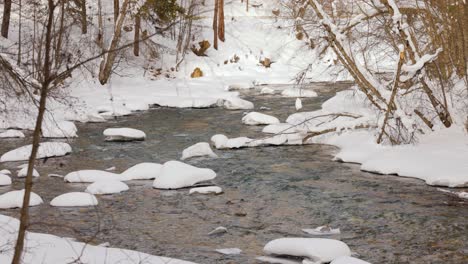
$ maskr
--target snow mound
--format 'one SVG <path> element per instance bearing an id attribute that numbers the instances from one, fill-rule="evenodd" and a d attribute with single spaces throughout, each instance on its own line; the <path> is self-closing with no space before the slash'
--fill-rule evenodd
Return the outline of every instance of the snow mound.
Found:
<path id="1" fill-rule="evenodd" d="M 107 171 L 95 170 L 79 170 L 81 171 L 76 171 L 68 173 L 64 178 L 65 183 L 66 182 L 75 183 L 86 183 L 86 182 L 90 183 L 98 181 L 104 181 L 115 180 L 119 181 L 124 180 L 124 179 L 125 178 L 118 174 L 112 173 Z"/>
<path id="2" fill-rule="evenodd" d="M 103 135 L 106 136 L 106 141 L 130 141 L 143 140 L 146 138 L 146 134 L 143 131 L 131 128 L 109 128 L 105 130 L 104 129 Z"/>
<path id="3" fill-rule="evenodd" d="M 63 156 L 69 154 L 72 150 L 70 145 L 66 143 L 58 142 L 44 142 L 40 144 L 36 158 L 38 159 L 52 157 L 56 157 Z M 28 145 L 12 150 L 4 154 L 0 158 L 0 162 L 15 161 L 19 161 L 28 160 L 31 154 L 32 145 Z"/>
<path id="4" fill-rule="evenodd" d="M 239 83 L 231 84 L 228 86 L 228 90 L 230 91 L 235 90 L 240 90 L 253 89 L 254 87 L 253 83 L 245 82 L 243 83 Z"/>
<path id="5" fill-rule="evenodd" d="M 334 260 L 329 264 L 370 264 L 370 263 L 353 257 L 345 256 L 343 257 L 338 258 Z"/>
<path id="6" fill-rule="evenodd" d="M 48 119 L 43 120 L 45 121 L 42 126 L 42 136 L 46 138 L 70 138 L 77 137 L 77 129 L 74 123 L 69 121 L 57 121 L 59 122 L 52 121 L 48 121 Z"/>
<path id="7" fill-rule="evenodd" d="M 11 191 L 4 194 L 0 195 L 0 208 L 2 209 L 15 208 L 21 208 L 23 203 L 24 191 L 24 189 L 22 190 Z M 42 198 L 40 196 L 33 192 L 31 192 L 29 206 L 36 206 L 42 204 L 43 202 Z"/>
<path id="8" fill-rule="evenodd" d="M 297 98 L 295 104 L 296 111 L 300 111 L 298 110 L 302 109 L 303 105 L 302 104 L 302 100 L 299 98 Z"/>
<path id="9" fill-rule="evenodd" d="M 269 242 L 265 245 L 264 250 L 265 253 L 275 255 L 286 255 L 309 258 L 313 261 L 328 263 L 342 256 L 350 256 L 351 252 L 348 246 L 344 243 L 338 240 L 319 238 L 281 238 Z"/>
<path id="10" fill-rule="evenodd" d="M 217 135 L 212 136 L 211 141 L 212 142 L 216 149 L 234 149 L 239 148 L 246 147 L 248 143 L 252 141 L 252 139 L 245 137 L 232 138 L 232 139 L 227 138 L 226 136 L 221 134 L 217 134 Z"/>
<path id="11" fill-rule="evenodd" d="M 60 207 L 70 207 L 91 206 L 96 206 L 98 203 L 97 198 L 93 195 L 89 193 L 81 192 L 69 192 L 71 193 L 66 193 L 58 196 L 53 199 L 50 203 L 51 206 Z"/>
<path id="12" fill-rule="evenodd" d="M 25 167 L 21 169 L 17 172 L 17 176 L 20 178 L 28 176 L 27 175 L 27 173 L 28 167 Z M 35 177 L 39 177 L 40 175 L 36 169 L 33 169 L 32 176 Z"/>
<path id="13" fill-rule="evenodd" d="M 254 108 L 254 104 L 252 102 L 236 97 L 225 98 L 223 106 L 227 109 L 232 110 L 250 110 Z"/>
<path id="14" fill-rule="evenodd" d="M 276 117 L 256 112 L 250 112 L 242 118 L 242 123 L 246 124 L 247 125 L 264 125 L 275 124 L 279 124 L 280 122 Z"/>
<path id="15" fill-rule="evenodd" d="M 104 117 L 97 113 L 89 113 L 86 117 L 84 121 L 84 122 L 95 123 L 99 123 L 106 122 L 106 119 Z"/>
<path id="16" fill-rule="evenodd" d="M 213 170 L 205 168 L 199 168 L 177 161 L 167 161 L 163 166 L 161 170 L 161 174 L 155 180 L 152 187 L 159 189 L 175 189 L 193 186 L 195 184 L 204 181 L 212 180 L 216 177 L 216 173 Z"/>
<path id="17" fill-rule="evenodd" d="M 122 173 L 121 172 L 122 177 L 126 180 L 146 180 L 153 179 L 157 178 L 160 174 L 161 169 L 162 165 L 158 163 L 152 163 L 147 162 L 143 163 L 140 163 L 133 166 L 128 169 Z"/>
<path id="18" fill-rule="evenodd" d="M 216 249 L 215 251 L 222 254 L 229 255 L 237 255 L 241 254 L 242 250 L 241 250 L 238 248 L 227 248 L 223 249 Z"/>
<path id="19" fill-rule="evenodd" d="M 285 133 L 283 134 L 296 132 L 296 130 L 294 126 L 290 124 L 286 123 L 280 123 L 278 124 L 273 124 L 265 126 L 262 130 L 263 133 L 274 134 Z"/>
<path id="20" fill-rule="evenodd" d="M 215 229 L 208 233 L 208 235 L 214 235 L 218 234 L 227 233 L 228 231 L 229 230 L 225 227 L 221 226 L 217 227 Z"/>
<path id="21" fill-rule="evenodd" d="M 209 144 L 209 143 L 204 142 L 200 142 L 193 145 L 183 150 L 181 160 L 184 160 L 193 157 L 208 156 L 212 158 L 216 158 L 218 157 L 212 150 Z"/>
<path id="22" fill-rule="evenodd" d="M 102 194 L 109 194 L 120 193 L 129 189 L 128 185 L 120 181 L 112 180 L 107 180 L 103 181 L 97 181 L 91 184 L 87 187 L 85 191 L 88 193 L 101 195 Z"/>
<path id="23" fill-rule="evenodd" d="M 2 169 L 4 170 L 0 170 L 1 175 L 2 174 L 11 175 L 11 171 L 7 169 Z"/>
<path id="24" fill-rule="evenodd" d="M 302 228 L 303 232 L 313 235 L 329 235 L 340 234 L 340 229 L 338 228 L 335 229 L 328 226 L 322 226 L 312 229 L 303 229 Z"/>
<path id="25" fill-rule="evenodd" d="M 7 174 L 0 173 L 0 186 L 2 186 L 11 185 L 12 181 L 10 176 L 6 175 Z"/>
<path id="26" fill-rule="evenodd" d="M 223 191 L 221 187 L 215 186 L 210 186 L 206 187 L 202 187 L 192 188 L 190 189 L 189 194 L 197 193 L 202 194 L 213 194 L 211 193 L 217 194 L 221 194 Z"/>
<path id="27" fill-rule="evenodd" d="M 275 94 L 275 90 L 267 87 L 265 87 L 261 89 L 260 94 L 265 94 L 263 95 L 269 94 L 267 95 Z"/>
<path id="28" fill-rule="evenodd" d="M 307 90 L 296 88 L 288 88 L 284 90 L 283 90 L 281 94 L 284 97 L 296 97 L 300 98 L 311 97 L 316 97 L 318 96 L 316 92 L 315 91 Z"/>
<path id="29" fill-rule="evenodd" d="M 10 129 L 0 133 L 0 138 L 24 138 L 25 136 L 21 131 L 17 130 Z"/>

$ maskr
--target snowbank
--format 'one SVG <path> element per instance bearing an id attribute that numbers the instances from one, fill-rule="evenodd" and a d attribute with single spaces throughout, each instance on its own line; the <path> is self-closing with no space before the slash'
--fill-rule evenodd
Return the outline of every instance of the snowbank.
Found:
<path id="1" fill-rule="evenodd" d="M 91 206 L 95 206 L 99 203 L 98 202 L 95 196 L 89 193 L 81 192 L 69 192 L 71 193 L 66 193 L 58 196 L 53 199 L 50 203 L 51 206 L 60 207 L 70 207 Z"/>
<path id="2" fill-rule="evenodd" d="M 199 168 L 177 161 L 167 161 L 163 166 L 161 170 L 161 174 L 155 180 L 152 187 L 159 189 L 175 189 L 193 186 L 195 184 L 204 181 L 212 180 L 216 177 L 216 173 L 213 170 L 205 168 Z"/>
<path id="3" fill-rule="evenodd" d="M 20 178 L 28 176 L 27 175 L 28 167 L 25 167 L 21 169 L 17 172 L 17 176 Z M 35 177 L 39 177 L 40 175 L 36 169 L 33 169 L 32 176 Z"/>
<path id="4" fill-rule="evenodd" d="M 106 136 L 106 141 L 134 141 L 143 140 L 146 138 L 146 134 L 143 131 L 131 128 L 109 128 L 105 130 L 104 129 L 103 135 Z"/>
<path id="5" fill-rule="evenodd" d="M 38 159 L 52 157 L 56 157 L 63 156 L 69 154 L 72 150 L 70 145 L 66 143 L 58 142 L 44 142 L 40 144 L 36 158 Z M 30 156 L 32 148 L 32 145 L 28 145 L 10 151 L 4 154 L 0 158 L 0 162 L 28 160 Z"/>
<path id="6" fill-rule="evenodd" d="M 153 103 L 155 105 L 167 107 L 180 108 L 210 108 L 217 107 L 220 103 L 220 98 L 204 97 L 194 97 L 172 96 L 159 96 L 161 97 L 156 97 Z"/>
<path id="7" fill-rule="evenodd" d="M 11 185 L 12 181 L 10 176 L 6 175 L 7 174 L 0 173 L 0 186 L 2 186 Z"/>
<path id="8" fill-rule="evenodd" d="M 66 182 L 75 183 L 82 183 L 87 182 L 92 183 L 98 181 L 103 181 L 116 180 L 120 181 L 125 179 L 126 178 L 118 174 L 112 173 L 107 171 L 95 170 L 79 170 L 81 171 L 76 171 L 69 173 L 64 177 L 64 181 Z"/>
<path id="9" fill-rule="evenodd" d="M 247 125 L 264 125 L 277 124 L 281 122 L 276 118 L 276 117 L 256 112 L 250 112 L 242 118 L 242 123 L 246 124 Z"/>
<path id="10" fill-rule="evenodd" d="M 7 169 L 2 169 L 4 170 L 0 170 L 1 175 L 2 174 L 11 175 L 11 171 Z"/>
<path id="11" fill-rule="evenodd" d="M 267 87 L 265 87 L 261 89 L 260 94 L 269 94 L 267 95 L 275 94 L 275 90 Z"/>
<path id="12" fill-rule="evenodd" d="M 74 123 L 69 121 L 57 121 L 53 120 L 45 119 L 42 125 L 42 136 L 46 138 L 70 138 L 77 137 L 77 129 Z"/>
<path id="13" fill-rule="evenodd" d="M 25 136 L 21 131 L 12 129 L 10 129 L 0 133 L 0 138 L 24 138 Z"/>
<path id="14" fill-rule="evenodd" d="M 316 92 L 314 91 L 296 88 L 288 88 L 284 90 L 283 90 L 281 94 L 284 97 L 299 97 L 297 98 L 306 97 L 316 97 L 318 96 Z"/>
<path id="15" fill-rule="evenodd" d="M 212 158 L 216 158 L 218 157 L 212 150 L 209 144 L 210 143 L 203 142 L 199 142 L 183 150 L 181 160 L 184 160 L 193 157 L 208 156 Z"/>
<path id="16" fill-rule="evenodd" d="M 147 162 L 143 163 L 140 163 L 133 166 L 128 169 L 122 173 L 121 174 L 122 178 L 126 180 L 145 180 L 154 179 L 158 177 L 160 173 L 162 166 L 161 164 L 157 163 L 152 163 Z"/>
<path id="17" fill-rule="evenodd" d="M 2 209 L 15 208 L 21 208 L 23 203 L 24 191 L 24 189 L 22 190 L 11 191 L 0 195 L 0 208 Z M 43 202 L 42 198 L 40 196 L 33 192 L 31 192 L 30 200 L 29 202 L 29 206 L 36 206 L 42 204 Z"/>
<path id="18" fill-rule="evenodd" d="M 97 181 L 91 184 L 86 188 L 85 192 L 92 194 L 102 195 L 103 194 L 108 194 L 121 193 L 121 192 L 129 190 L 129 189 L 128 185 L 120 181 L 112 180 L 107 180 L 103 181 Z"/>
<path id="19" fill-rule="evenodd" d="M 210 186 L 206 187 L 202 187 L 192 188 L 189 190 L 189 194 L 197 193 L 202 194 L 213 194 L 211 193 L 217 194 L 221 194 L 223 191 L 221 187 L 215 186 Z"/>

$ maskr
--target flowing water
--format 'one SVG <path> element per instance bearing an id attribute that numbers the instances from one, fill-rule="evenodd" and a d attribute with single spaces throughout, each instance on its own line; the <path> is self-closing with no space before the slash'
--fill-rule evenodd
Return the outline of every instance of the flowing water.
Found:
<path id="1" fill-rule="evenodd" d="M 51 173 L 62 174 L 81 169 L 104 169 L 115 166 L 118 173 L 139 162 L 163 162 L 179 158 L 183 149 L 200 141 L 209 141 L 212 135 L 219 133 L 232 137 L 242 136 L 261 137 L 261 127 L 243 126 L 240 121 L 244 111 L 232 111 L 221 109 L 179 109 L 159 108 L 99 124 L 79 124 L 79 138 L 70 141 L 74 152 L 69 156 L 38 161 L 38 169 L 42 176 L 34 180 L 34 190 L 47 202 L 40 206 L 31 208 L 33 223 L 30 230 L 85 240 L 92 239 L 95 244 L 109 242 L 111 246 L 132 249 L 152 254 L 179 258 L 201 263 L 257 263 L 254 257 L 262 255 L 262 248 L 270 240 L 282 237 L 312 237 L 302 232 L 302 228 L 313 228 L 326 224 L 342 229 L 341 235 L 332 236 L 347 243 L 361 258 L 374 263 L 468 263 L 468 203 L 438 191 L 419 180 L 361 172 L 358 165 L 333 162 L 334 147 L 321 145 L 269 147 L 217 151 L 219 159 L 195 158 L 188 161 L 192 165 L 211 168 L 219 175 L 213 182 L 224 189 L 224 195 L 188 195 L 188 189 L 165 191 L 152 189 L 152 181 L 129 181 L 130 190 L 121 194 L 100 196 L 98 208 L 55 208 L 46 204 L 54 197 L 65 192 L 84 191 L 86 184 L 66 184 L 59 178 L 46 176 Z M 294 112 L 294 98 L 283 98 L 276 96 L 260 96 L 253 91 L 243 97 L 255 103 L 256 110 L 275 115 L 282 120 Z M 142 142 L 124 143 L 105 142 L 101 132 L 107 127 L 131 127 L 146 131 L 147 140 Z M 319 98 L 303 99 L 304 110 L 317 110 L 321 103 L 332 95 L 331 90 L 345 86 L 326 84 L 312 87 L 321 91 Z M 0 153 L 27 143 L 26 140 L 1 140 Z M 227 256 L 214 252 L 215 249 L 236 247 L 243 250 L 241 255 Z M 14 185 L 0 188 L 0 193 L 22 188 L 24 181 L 14 177 Z M 228 233 L 211 236 L 207 234 L 218 226 L 228 227 Z M 11 208 L 0 213 L 18 217 L 19 210 Z M 20 162 L 1 164 L 2 168 L 15 168 Z M 272 110 L 259 110 L 263 106 Z"/>

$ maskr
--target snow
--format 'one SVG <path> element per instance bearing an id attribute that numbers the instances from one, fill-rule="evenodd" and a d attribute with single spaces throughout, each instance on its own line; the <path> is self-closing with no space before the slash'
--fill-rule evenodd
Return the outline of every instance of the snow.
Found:
<path id="1" fill-rule="evenodd" d="M 10 129 L 0 133 L 0 138 L 24 138 L 25 136 L 21 131 L 17 130 Z"/>
<path id="2" fill-rule="evenodd" d="M 174 264 L 195 264 L 190 262 L 162 257 L 125 249 L 96 246 L 86 243 L 73 241 L 69 239 L 47 234 L 29 232 L 25 241 L 25 250 L 23 254 L 22 263 L 27 264 L 36 264 L 38 259 L 42 264 L 53 264 L 77 262 L 100 264 L 110 263 L 129 264 L 165 264 L 169 263 Z M 0 226 L 3 226 L 0 230 L 0 245 L 11 245 L 11 242 L 16 240 L 19 224 L 18 220 L 4 215 L 0 215 Z M 11 263 L 14 247 L 6 247 L 0 256 L 0 263 Z"/>
<path id="3" fill-rule="evenodd" d="M 233 110 L 250 110 L 254 108 L 254 104 L 251 102 L 240 98 L 234 97 L 230 97 L 232 98 L 227 98 L 224 100 L 224 104 L 223 104 L 226 109 Z"/>
<path id="4" fill-rule="evenodd" d="M 211 193 L 217 194 L 221 194 L 223 191 L 221 187 L 215 186 L 210 186 L 206 187 L 202 187 L 192 188 L 189 190 L 189 194 L 199 193 L 200 194 L 213 194 Z"/>
<path id="5" fill-rule="evenodd" d="M 11 171 L 7 169 L 2 169 L 4 170 L 0 170 L 1 175 L 2 174 L 11 175 Z"/>
<path id="6" fill-rule="evenodd" d="M 27 173 L 28 167 L 25 167 L 21 169 L 17 172 L 17 176 L 20 178 L 28 176 L 27 175 Z M 39 177 L 40 175 L 37 170 L 33 168 L 33 171 L 32 176 L 35 177 Z"/>
<path id="7" fill-rule="evenodd" d="M 21 208 L 23 203 L 24 193 L 24 189 L 22 190 L 11 191 L 0 195 L 0 208 L 2 209 L 15 208 Z M 36 206 L 42 204 L 43 202 L 42 198 L 40 196 L 33 192 L 31 192 L 29 206 Z"/>
<path id="8" fill-rule="evenodd" d="M 331 235 L 340 234 L 340 229 L 338 228 L 332 228 L 328 226 L 322 226 L 312 229 L 303 229 L 302 228 L 303 232 L 313 235 Z"/>
<path id="9" fill-rule="evenodd" d="M 93 194 L 82 192 L 69 192 L 71 193 L 66 193 L 58 196 L 53 199 L 50 203 L 51 206 L 58 207 L 71 207 L 92 206 L 96 206 L 98 203 L 97 199 Z"/>
<path id="10" fill-rule="evenodd" d="M 120 174 L 126 180 L 148 180 L 157 178 L 160 174 L 160 173 L 162 166 L 161 164 L 157 163 L 143 162 L 145 163 L 140 163 L 133 166 Z"/>
<path id="11" fill-rule="evenodd" d="M 345 256 L 336 259 L 329 264 L 370 264 L 370 263 L 353 257 Z"/>
<path id="12" fill-rule="evenodd" d="M 193 157 L 207 156 L 212 158 L 216 158 L 218 157 L 212 150 L 208 142 L 199 142 L 183 150 L 181 160 L 184 160 Z"/>
<path id="13" fill-rule="evenodd" d="M 261 89 L 260 94 L 268 95 L 275 94 L 275 90 L 267 87 L 265 87 Z"/>
<path id="14" fill-rule="evenodd" d="M 221 226 L 217 227 L 215 229 L 208 233 L 208 235 L 214 235 L 218 234 L 227 233 L 228 231 L 229 230 L 225 227 Z"/>
<path id="15" fill-rule="evenodd" d="M 91 183 L 99 181 L 103 181 L 116 180 L 120 181 L 125 179 L 125 177 L 121 175 L 106 171 L 96 170 L 79 170 L 81 171 L 76 171 L 68 173 L 64 178 L 65 183 L 66 182 L 75 183 L 84 183 L 88 182 Z"/>
<path id="16" fill-rule="evenodd" d="M 279 264 L 305 264 L 301 261 L 292 260 L 288 259 L 272 257 L 263 256 L 255 258 L 258 260 L 258 261 L 266 263 Z"/>
<path id="17" fill-rule="evenodd" d="M 319 238 L 281 238 L 269 242 L 265 245 L 264 250 L 265 253 L 275 255 L 287 255 L 307 258 L 312 260 L 326 263 L 343 256 L 350 256 L 351 252 L 348 246 L 344 243 L 338 240 Z"/>
<path id="18" fill-rule="evenodd" d="M 69 121 L 60 121 L 50 120 L 46 118 L 43 123 L 42 126 L 42 136 L 46 138 L 70 138 L 77 137 L 77 129 L 74 123 Z"/>
<path id="19" fill-rule="evenodd" d="M 89 185 L 85 190 L 87 193 L 100 195 L 103 194 L 109 194 L 120 193 L 129 190 L 129 189 L 128 185 L 120 181 L 112 180 L 106 180 L 102 181 L 97 181 Z"/>
<path id="20" fill-rule="evenodd" d="M 284 90 L 283 90 L 281 94 L 284 97 L 295 97 L 302 98 L 309 97 L 309 98 L 318 96 L 316 92 L 314 91 L 296 88 L 288 88 Z"/>
<path id="21" fill-rule="evenodd" d="M 286 123 L 281 123 L 277 124 L 274 124 L 266 126 L 262 129 L 262 132 L 265 133 L 273 134 L 286 133 L 292 133 L 296 132 L 296 130 L 294 126 L 290 124 Z"/>
<path id="22" fill-rule="evenodd" d="M 143 131 L 131 128 L 109 128 L 105 130 L 104 129 L 103 135 L 106 136 L 106 141 L 128 141 L 139 140 L 143 140 L 146 138 L 146 134 Z"/>
<path id="23" fill-rule="evenodd" d="M 58 142 L 44 142 L 40 144 L 36 158 L 38 159 L 52 157 L 56 157 L 63 156 L 69 154 L 72 150 L 70 145 L 66 143 Z M 32 148 L 32 145 L 28 145 L 10 151 L 4 154 L 0 158 L 0 162 L 15 161 L 19 161 L 28 160 L 30 156 Z"/>
<path id="24" fill-rule="evenodd" d="M 297 98 L 295 102 L 295 107 L 297 112 L 298 111 L 301 109 L 302 109 L 303 105 L 302 107 L 302 102 L 300 98 Z"/>
<path id="25" fill-rule="evenodd" d="M 161 96 L 156 98 L 152 104 L 166 107 L 181 108 L 210 108 L 218 106 L 220 103 L 220 99 L 215 97 L 194 97 L 172 96 Z"/>
<path id="26" fill-rule="evenodd" d="M 155 180 L 152 187 L 159 189 L 177 189 L 192 186 L 197 183 L 214 179 L 216 177 L 216 173 L 213 170 L 205 168 L 199 168 L 177 161 L 167 161 L 163 166 L 161 170 L 161 174 Z"/>
<path id="27" fill-rule="evenodd" d="M 264 125 L 277 124 L 281 122 L 276 118 L 276 117 L 256 112 L 250 112 L 242 118 L 242 123 L 246 124 L 247 125 Z"/>
<path id="28" fill-rule="evenodd" d="M 2 186 L 11 185 L 12 181 L 10 176 L 7 175 L 0 172 L 0 186 Z"/>
<path id="29" fill-rule="evenodd" d="M 241 254 L 242 250 L 241 250 L 237 248 L 226 248 L 224 249 L 216 249 L 216 252 L 227 255 L 237 255 Z"/>
<path id="30" fill-rule="evenodd" d="M 247 147 L 247 144 L 252 141 L 252 139 L 245 137 L 232 138 L 230 139 L 226 137 L 227 136 L 221 134 L 217 134 L 217 135 L 212 136 L 211 141 L 217 150 L 218 149 L 234 149 L 238 148 Z"/>

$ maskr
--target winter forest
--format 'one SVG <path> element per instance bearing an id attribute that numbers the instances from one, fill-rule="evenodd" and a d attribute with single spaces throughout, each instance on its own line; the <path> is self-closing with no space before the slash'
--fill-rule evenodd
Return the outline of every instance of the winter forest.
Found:
<path id="1" fill-rule="evenodd" d="M 0 264 L 109 264 L 262 263 L 293 264 L 468 263 L 468 2 L 459 0 L 0 0 Z"/>

